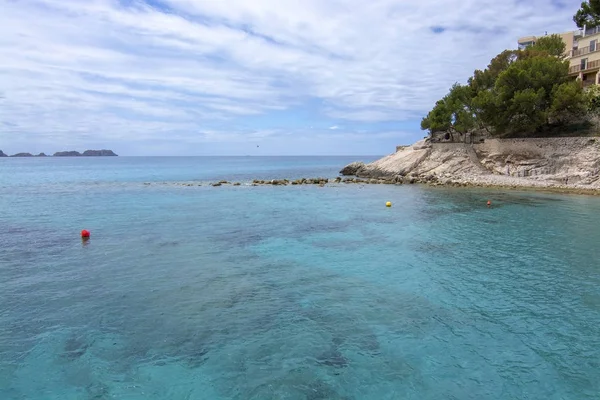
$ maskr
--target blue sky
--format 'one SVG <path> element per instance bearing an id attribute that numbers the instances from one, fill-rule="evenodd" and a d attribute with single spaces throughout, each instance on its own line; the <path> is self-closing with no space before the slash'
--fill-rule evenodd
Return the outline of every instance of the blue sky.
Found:
<path id="1" fill-rule="evenodd" d="M 483 69 L 492 57 L 506 48 L 515 48 L 518 36 L 573 30 L 572 16 L 578 7 L 579 1 L 515 0 L 371 0 L 17 0 L 0 0 L 0 149 L 9 154 L 23 151 L 52 153 L 59 150 L 109 148 L 123 155 L 380 155 L 392 152 L 396 144 L 407 144 L 424 137 L 419 121 L 454 82 L 465 82 L 475 68 Z"/>

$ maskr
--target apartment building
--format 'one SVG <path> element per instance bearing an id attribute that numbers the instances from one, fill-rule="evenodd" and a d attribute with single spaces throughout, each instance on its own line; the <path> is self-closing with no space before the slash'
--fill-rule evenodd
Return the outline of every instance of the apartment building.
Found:
<path id="1" fill-rule="evenodd" d="M 598 42 L 600 39 L 600 27 L 594 27 L 580 30 L 567 32 L 559 34 L 565 43 L 566 47 L 565 57 L 569 62 L 569 76 L 581 81 L 584 87 L 600 84 L 600 47 Z M 536 36 L 521 37 L 518 41 L 518 45 L 520 49 L 533 45 L 538 40 Z"/>

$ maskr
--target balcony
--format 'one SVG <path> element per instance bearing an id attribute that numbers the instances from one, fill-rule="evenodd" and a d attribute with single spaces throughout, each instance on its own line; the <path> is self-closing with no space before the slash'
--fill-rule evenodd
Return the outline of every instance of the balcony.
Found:
<path id="1" fill-rule="evenodd" d="M 578 49 L 575 49 L 571 51 L 571 57 L 575 57 L 587 54 L 591 53 L 590 52 L 590 47 L 588 46 Z M 599 49 L 594 50 L 595 51 Z"/>
<path id="2" fill-rule="evenodd" d="M 597 27 L 589 28 L 585 29 L 584 34 L 584 36 L 588 36 L 593 35 L 599 33 L 600 33 L 600 26 L 595 26 Z"/>
<path id="3" fill-rule="evenodd" d="M 569 70 L 569 74 L 574 74 L 590 70 L 597 69 L 600 67 L 600 60 L 596 60 L 587 63 L 586 68 L 582 70 L 580 65 L 575 65 L 570 67 Z"/>

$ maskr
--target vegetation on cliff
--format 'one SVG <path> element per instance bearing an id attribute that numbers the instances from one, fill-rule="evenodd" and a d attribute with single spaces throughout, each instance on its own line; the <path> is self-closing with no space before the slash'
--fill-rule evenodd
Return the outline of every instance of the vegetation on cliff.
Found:
<path id="1" fill-rule="evenodd" d="M 475 130 L 483 130 L 494 136 L 530 136 L 545 132 L 552 132 L 552 128 L 562 127 L 575 123 L 579 124 L 597 109 L 596 91 L 585 92 L 580 83 L 568 76 L 569 63 L 564 59 L 565 45 L 559 35 L 550 35 L 538 39 L 535 45 L 523 50 L 507 50 L 494 57 L 484 71 L 476 70 L 466 85 L 454 84 L 447 95 L 437 102 L 434 107 L 421 122 L 421 128 L 431 133 L 442 132 L 463 134 Z"/>

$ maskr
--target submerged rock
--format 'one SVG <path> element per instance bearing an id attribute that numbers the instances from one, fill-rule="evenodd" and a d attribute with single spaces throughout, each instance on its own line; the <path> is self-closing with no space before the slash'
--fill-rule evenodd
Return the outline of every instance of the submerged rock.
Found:
<path id="1" fill-rule="evenodd" d="M 90 343 L 83 338 L 79 336 L 72 336 L 65 342 L 63 356 L 64 357 L 69 360 L 73 360 L 77 359 L 81 357 L 85 354 L 92 343 Z"/>
<path id="2" fill-rule="evenodd" d="M 335 349 L 330 350 L 323 353 L 317 358 L 317 362 L 320 364 L 336 368 L 344 368 L 348 366 L 349 362 L 347 358 L 343 356 L 343 355 L 339 350 Z"/>
<path id="3" fill-rule="evenodd" d="M 191 369 L 197 368 L 204 364 L 205 362 L 208 358 L 206 355 L 208 354 L 208 350 L 203 348 L 202 348 L 192 352 L 192 353 L 188 355 L 186 360 L 189 368 L 193 368 Z"/>

